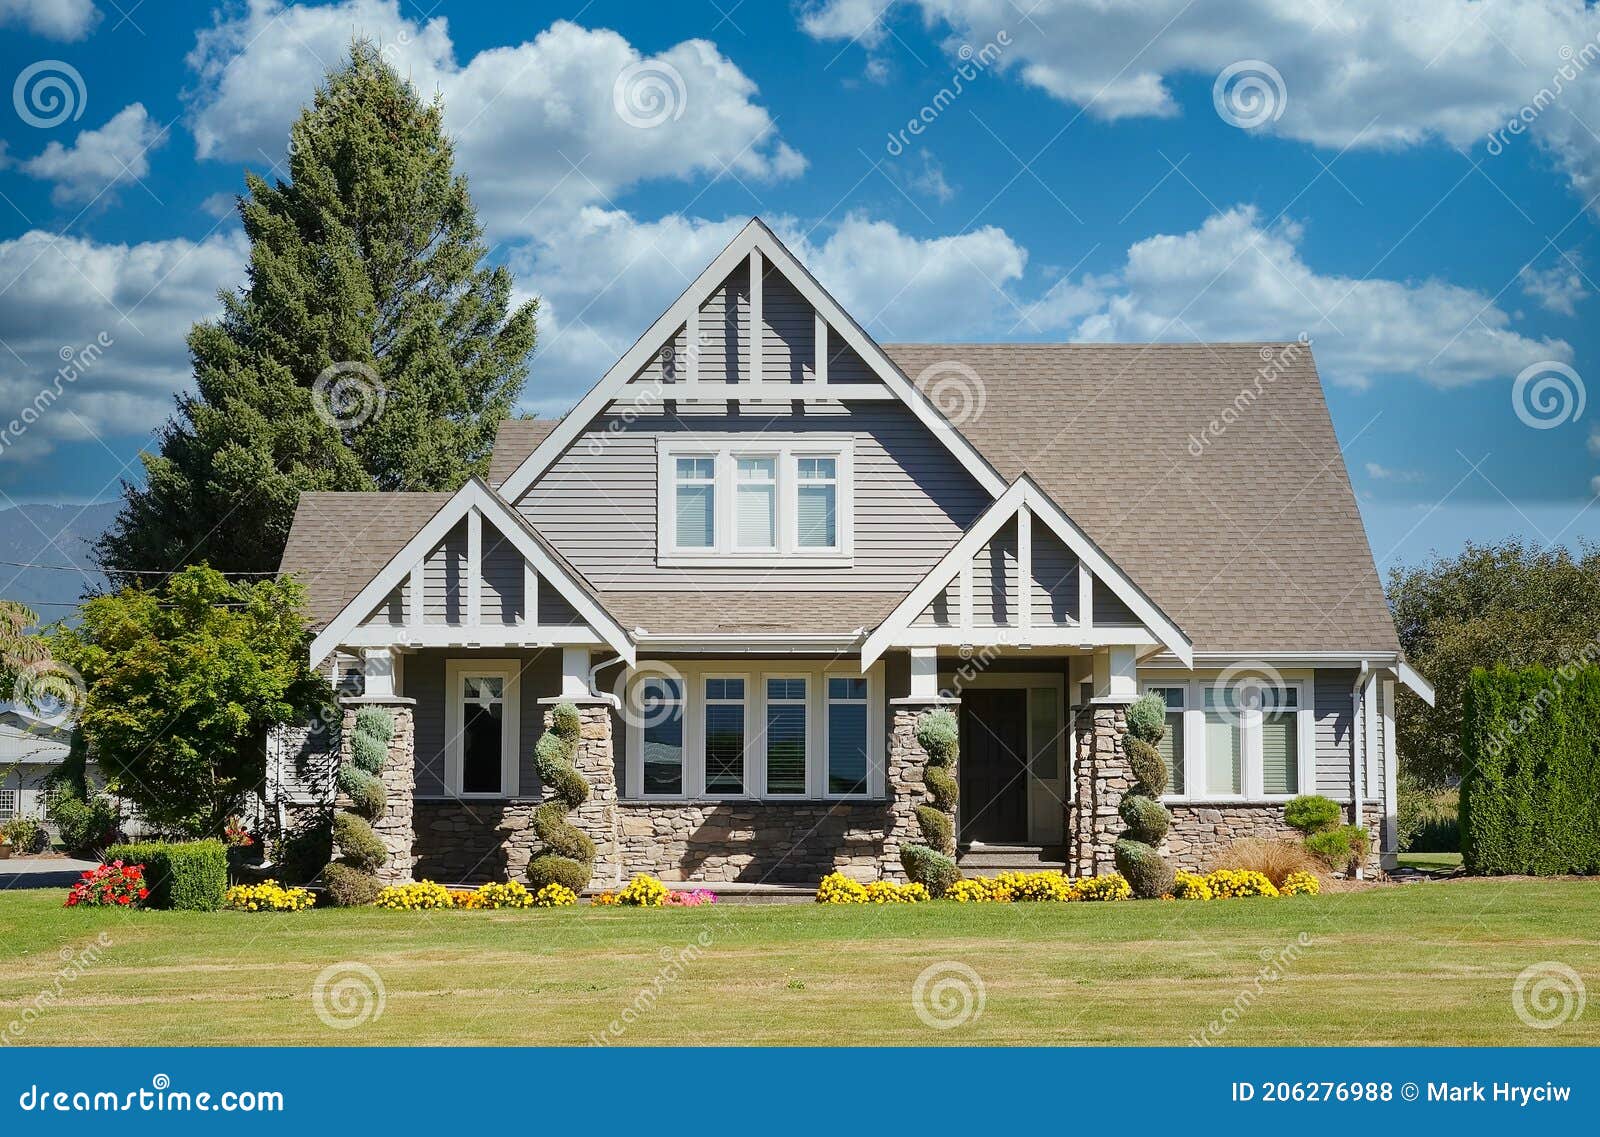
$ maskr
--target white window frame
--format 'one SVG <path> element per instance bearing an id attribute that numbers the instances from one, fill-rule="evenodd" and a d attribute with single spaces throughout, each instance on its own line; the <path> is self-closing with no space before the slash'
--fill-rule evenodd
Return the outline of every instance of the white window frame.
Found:
<path id="1" fill-rule="evenodd" d="M 1181 742 L 1184 759 L 1184 782 L 1185 790 L 1183 794 L 1170 793 L 1163 795 L 1164 800 L 1187 800 L 1194 765 L 1190 757 L 1189 745 L 1190 737 L 1188 712 L 1193 702 L 1191 684 L 1187 681 L 1176 681 L 1170 682 L 1152 679 L 1139 682 L 1141 695 L 1157 690 L 1177 689 L 1183 692 L 1184 706 L 1176 712 L 1169 706 L 1169 719 L 1174 712 L 1179 715 L 1178 730 L 1182 732 Z M 1202 738 L 1203 734 L 1203 721 L 1202 717 Z"/>
<path id="2" fill-rule="evenodd" d="M 657 562 L 659 567 L 849 567 L 853 562 L 853 439 L 848 436 L 788 434 L 765 434 L 747 437 L 663 437 L 657 439 Z M 744 549 L 737 546 L 737 458 L 774 458 L 776 481 L 776 547 L 763 550 Z M 832 549 L 801 548 L 798 543 L 798 459 L 825 458 L 835 461 L 836 546 Z M 714 458 L 714 500 L 713 543 L 711 547 L 679 547 L 676 540 L 676 461 L 680 458 Z"/>
<path id="3" fill-rule="evenodd" d="M 639 675 L 637 682 L 643 684 L 653 681 L 671 683 L 678 685 L 678 699 L 662 699 L 659 705 L 675 706 L 679 711 L 680 751 L 680 792 L 675 794 L 643 794 L 644 770 L 643 749 L 645 742 L 645 728 L 643 722 L 637 723 L 637 743 L 630 737 L 630 744 L 635 747 L 639 769 L 637 784 L 640 788 L 640 797 L 656 800 L 682 800 L 688 787 L 690 772 L 689 756 L 692 749 L 690 706 L 694 700 L 689 680 L 682 676 L 656 673 Z M 643 692 L 639 691 L 636 700 L 625 705 L 643 708 Z"/>
<path id="4" fill-rule="evenodd" d="M 886 712 L 882 663 L 863 671 L 852 664 L 818 660 L 773 661 L 770 669 L 752 667 L 748 660 L 705 660 L 667 664 L 683 679 L 685 696 L 683 794 L 645 794 L 643 790 L 643 724 L 640 716 L 630 716 L 626 726 L 626 800 L 658 802 L 748 800 L 790 804 L 820 801 L 879 801 L 885 798 L 885 750 Z M 866 793 L 846 795 L 827 792 L 826 715 L 828 678 L 866 678 L 867 684 L 868 763 Z M 807 680 L 806 793 L 770 795 L 766 792 L 765 732 L 766 710 L 766 679 Z M 705 680 L 738 678 L 745 680 L 745 785 L 743 794 L 709 794 L 705 785 Z M 646 665 L 629 677 L 630 685 L 661 676 L 663 667 Z M 638 707 L 641 693 L 631 690 L 625 705 Z"/>
<path id="5" fill-rule="evenodd" d="M 469 800 L 498 800 L 517 798 L 520 793 L 520 763 L 519 746 L 521 734 L 520 691 L 521 661 L 513 659 L 463 659 L 446 660 L 446 683 L 444 781 L 449 796 Z M 465 680 L 470 677 L 499 677 L 503 682 L 502 753 L 501 790 L 495 793 L 468 793 L 463 790 L 463 743 Z"/>
<path id="6" fill-rule="evenodd" d="M 1184 733 L 1185 793 L 1163 795 L 1163 801 L 1181 804 L 1231 803 L 1250 804 L 1284 803 L 1299 795 L 1316 792 L 1316 713 L 1314 703 L 1314 672 L 1299 670 L 1281 670 L 1281 688 L 1296 690 L 1297 789 L 1284 795 L 1265 793 L 1260 709 L 1245 709 L 1238 712 L 1241 737 L 1241 793 L 1208 793 L 1204 692 L 1215 684 L 1221 672 L 1195 678 L 1186 673 L 1141 672 L 1138 679 L 1141 694 L 1156 688 L 1185 688 Z"/>
<path id="7" fill-rule="evenodd" d="M 781 453 L 762 448 L 751 449 L 737 448 L 731 452 L 732 479 L 729 542 L 733 551 L 740 555 L 772 556 L 778 553 L 783 544 L 785 496 L 782 489 L 783 457 Z M 739 543 L 738 519 L 740 489 L 745 486 L 768 486 L 772 488 L 773 513 L 772 518 L 774 543 L 764 546 L 746 546 Z M 771 480 L 761 479 L 747 480 L 741 477 L 738 465 L 741 460 L 763 460 L 772 462 L 773 474 Z"/>
<path id="8" fill-rule="evenodd" d="M 20 808 L 20 791 L 16 789 L 0 789 L 0 820 L 10 820 L 17 816 Z"/>
<path id="9" fill-rule="evenodd" d="M 839 555 L 843 549 L 843 518 L 845 507 L 841 462 L 834 453 L 798 449 L 789 456 L 794 471 L 791 492 L 786 495 L 791 505 L 791 516 L 788 523 L 794 549 L 802 555 Z M 832 547 L 800 545 L 799 520 L 799 492 L 802 486 L 832 485 L 835 491 L 835 542 Z M 831 479 L 810 478 L 802 480 L 798 466 L 804 460 L 830 460 L 835 462 L 834 475 Z"/>

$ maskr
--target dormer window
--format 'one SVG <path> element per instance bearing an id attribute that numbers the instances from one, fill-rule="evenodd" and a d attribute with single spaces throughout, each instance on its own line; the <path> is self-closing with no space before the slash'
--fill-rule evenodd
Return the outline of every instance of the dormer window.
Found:
<path id="1" fill-rule="evenodd" d="M 851 441 L 847 438 L 754 434 L 742 438 L 694 439 L 663 439 L 659 441 L 658 560 L 662 566 L 847 566 L 852 554 L 851 481 Z"/>

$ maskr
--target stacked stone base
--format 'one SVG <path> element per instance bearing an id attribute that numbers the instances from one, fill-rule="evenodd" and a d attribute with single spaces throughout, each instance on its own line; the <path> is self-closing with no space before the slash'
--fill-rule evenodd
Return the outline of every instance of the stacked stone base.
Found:
<path id="1" fill-rule="evenodd" d="M 626 873 L 650 873 L 671 882 L 813 883 L 834 870 L 867 882 L 899 870 L 898 849 L 889 857 L 886 840 L 893 827 L 890 802 L 728 803 L 654 803 L 620 802 L 618 808 L 622 856 Z"/>
<path id="2" fill-rule="evenodd" d="M 1304 835 L 1285 822 L 1283 803 L 1266 804 L 1168 805 L 1174 823 L 1162 850 L 1172 857 L 1175 867 L 1189 871 L 1203 871 L 1235 841 L 1249 838 L 1301 842 Z M 1379 869 L 1383 814 L 1381 804 L 1370 803 L 1364 807 L 1364 820 L 1371 842 L 1366 869 L 1374 873 Z"/>

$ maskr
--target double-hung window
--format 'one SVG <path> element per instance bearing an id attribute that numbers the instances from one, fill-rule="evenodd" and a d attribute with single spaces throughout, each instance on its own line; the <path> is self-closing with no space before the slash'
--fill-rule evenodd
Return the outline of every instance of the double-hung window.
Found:
<path id="1" fill-rule="evenodd" d="M 1204 692 L 1205 753 L 1206 776 L 1203 793 L 1208 796 L 1237 796 L 1243 794 L 1243 753 L 1242 709 L 1238 689 L 1206 685 Z"/>
<path id="2" fill-rule="evenodd" d="M 11 789 L 0 790 L 0 820 L 10 819 L 16 815 L 18 791 Z"/>
<path id="3" fill-rule="evenodd" d="M 827 795 L 832 796 L 854 796 L 867 794 L 869 742 L 868 686 L 866 678 L 830 676 L 827 681 Z"/>
<path id="4" fill-rule="evenodd" d="M 807 680 L 803 677 L 767 677 L 766 683 L 765 764 L 765 787 L 768 796 L 803 796 L 807 791 L 807 741 L 808 719 Z"/>
<path id="5" fill-rule="evenodd" d="M 704 682 L 704 785 L 707 796 L 739 796 L 745 792 L 745 680 L 741 677 L 707 677 Z"/>
<path id="6" fill-rule="evenodd" d="M 683 793 L 684 755 L 684 691 L 681 677 L 650 676 L 644 679 L 640 703 L 642 726 L 643 791 L 647 795 L 674 796 Z"/>
<path id="7" fill-rule="evenodd" d="M 1266 795 L 1293 795 L 1299 793 L 1298 703 L 1299 689 L 1294 687 L 1281 688 L 1273 687 L 1262 690 L 1259 711 L 1262 789 Z"/>
<path id="8" fill-rule="evenodd" d="M 1186 782 L 1185 757 L 1185 721 L 1186 688 L 1182 686 L 1150 687 L 1149 691 L 1163 698 L 1167 709 L 1165 720 L 1165 732 L 1157 747 L 1170 770 L 1170 792 L 1177 795 L 1184 795 Z"/>
<path id="9" fill-rule="evenodd" d="M 852 493 L 852 444 L 849 438 L 763 434 L 709 440 L 664 438 L 658 444 L 658 562 L 670 566 L 834 566 L 849 563 L 853 550 Z"/>

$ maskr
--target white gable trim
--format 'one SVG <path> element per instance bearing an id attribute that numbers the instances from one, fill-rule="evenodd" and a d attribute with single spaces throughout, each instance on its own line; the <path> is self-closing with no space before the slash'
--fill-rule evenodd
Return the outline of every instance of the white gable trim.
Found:
<path id="1" fill-rule="evenodd" d="M 1187 667 L 1193 666 L 1193 646 L 1184 632 L 1141 591 L 1026 474 L 1016 481 L 980 516 L 958 542 L 868 637 L 862 649 L 863 666 L 871 666 L 889 646 L 907 642 L 913 621 L 958 575 L 962 577 L 964 598 L 970 588 L 966 568 L 986 544 L 1012 517 L 1034 516 L 1044 523 L 1079 559 L 1086 568 L 1128 606 L 1160 644 L 1165 647 Z M 1022 564 L 1019 557 L 1019 576 L 1024 594 L 1030 586 L 1031 566 Z M 970 637 L 975 629 L 961 627 L 944 634 L 955 638 Z M 1049 637 L 1075 642 L 1071 631 Z M 1026 625 L 1019 613 L 1019 636 L 1027 633 Z"/>
<path id="2" fill-rule="evenodd" d="M 542 546 L 519 513 L 476 476 L 468 482 L 401 548 L 313 640 L 309 654 L 314 667 L 355 634 L 360 622 L 405 579 L 459 522 L 475 513 L 489 517 L 540 576 L 569 602 L 599 638 L 632 665 L 636 658 L 634 643 L 623 628 Z M 468 622 L 475 622 L 476 606 L 465 613 Z M 507 632 L 527 636 L 526 629 L 512 628 Z M 407 630 L 395 627 L 393 637 L 398 638 Z M 469 566 L 469 573 L 481 572 L 481 566 Z"/>
<path id="3" fill-rule="evenodd" d="M 516 501 L 617 397 L 633 377 L 678 331 L 698 321 L 699 307 L 742 261 L 770 261 L 814 308 L 820 320 L 858 353 L 894 396 L 898 397 L 994 498 L 1003 495 L 1007 484 L 981 454 L 916 387 L 758 218 L 752 220 L 620 359 L 498 488 L 507 501 Z M 759 371 L 749 383 L 722 385 L 726 387 L 760 387 Z M 839 398 L 847 397 L 849 386 L 835 388 Z M 698 390 L 704 387 L 692 374 L 691 382 Z M 811 387 L 820 398 L 821 382 Z"/>
<path id="4" fill-rule="evenodd" d="M 1431 707 L 1435 706 L 1435 688 L 1426 679 L 1402 658 L 1398 658 L 1396 664 L 1396 673 L 1401 683 Z"/>

